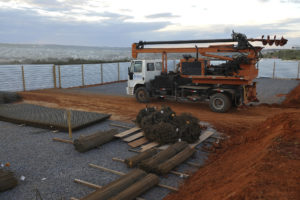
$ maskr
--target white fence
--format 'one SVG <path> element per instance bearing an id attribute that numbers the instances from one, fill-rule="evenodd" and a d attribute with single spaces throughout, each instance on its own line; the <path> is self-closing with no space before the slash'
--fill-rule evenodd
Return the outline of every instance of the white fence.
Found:
<path id="1" fill-rule="evenodd" d="M 53 88 L 65 88 L 83 86 L 127 80 L 127 74 L 130 63 L 128 62 L 122 62 L 118 63 L 89 64 L 79 65 L 63 65 L 61 66 L 55 65 L 0 65 L 0 91 L 20 91 Z M 294 79 L 299 79 L 300 74 L 300 62 L 296 61 L 285 61 L 278 59 L 263 59 L 258 63 L 259 73 L 259 77 L 281 78 Z M 180 61 L 176 60 L 168 60 L 168 71 L 174 71 L 176 64 Z"/>

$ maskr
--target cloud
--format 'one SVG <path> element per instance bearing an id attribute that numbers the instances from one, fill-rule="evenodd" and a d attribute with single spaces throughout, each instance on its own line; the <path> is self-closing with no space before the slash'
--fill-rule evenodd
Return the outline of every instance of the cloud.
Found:
<path id="1" fill-rule="evenodd" d="M 136 18 L 137 12 L 136 8 L 119 10 L 120 8 L 113 10 L 107 9 L 97 10 L 102 6 L 110 6 L 110 1 L 100 1 L 104 4 L 97 4 L 98 7 L 93 7 L 94 1 L 68 0 L 63 1 L 53 0 L 46 1 L 30 0 L 14 0 L 14 2 L 24 2 L 33 7 L 21 5 L 20 9 L 0 6 L 0 22 L 1 26 L 0 33 L 1 42 L 12 43 L 38 43 L 95 46 L 109 46 L 122 47 L 129 46 L 134 42 L 141 40 L 172 40 L 226 38 L 230 38 L 231 32 L 233 30 L 244 33 L 249 37 L 261 37 L 261 35 L 277 35 L 278 38 L 282 36 L 293 38 L 291 42 L 300 42 L 300 18 L 285 19 L 275 23 L 267 23 L 259 25 L 236 25 L 230 20 L 221 24 L 206 25 L 198 21 L 197 24 L 191 24 L 187 27 L 184 26 L 186 21 L 183 15 L 179 16 L 172 14 L 172 12 L 160 12 L 148 15 L 140 12 L 141 20 L 132 20 Z M 171 26 L 175 26 L 174 30 L 168 29 Z M 259 0 L 265 3 L 266 0 Z"/>
<path id="2" fill-rule="evenodd" d="M 123 19 L 115 20 L 113 16 L 119 16 L 118 14 L 106 13 L 106 15 L 113 18 L 106 20 L 103 22 L 95 23 L 75 22 L 71 23 L 66 21 L 49 20 L 49 17 L 41 16 L 35 13 L 29 13 L 25 11 L 2 11 L 0 14 L 0 22 L 1 26 L 0 33 L 1 42 L 10 43 L 32 43 L 55 44 L 77 45 L 92 46 L 110 46 L 121 47 L 130 46 L 132 43 L 144 38 L 151 38 L 151 35 L 155 33 L 155 31 L 164 27 L 170 24 L 170 22 L 157 22 L 141 23 L 125 22 Z"/>
<path id="3" fill-rule="evenodd" d="M 133 17 L 134 16 L 126 15 L 122 15 L 117 13 L 109 12 L 98 13 L 96 12 L 89 12 L 91 13 L 87 13 L 86 16 L 98 16 L 106 18 L 108 18 L 116 20 L 120 21 L 119 20 L 123 21 L 128 19 L 132 19 Z"/>
<path id="4" fill-rule="evenodd" d="M 146 16 L 146 18 L 171 18 L 180 17 L 177 15 L 173 15 L 172 13 L 166 12 L 168 13 L 159 13 Z"/>
<path id="5" fill-rule="evenodd" d="M 281 3 L 293 3 L 297 4 L 300 3 L 300 0 L 280 0 Z"/>

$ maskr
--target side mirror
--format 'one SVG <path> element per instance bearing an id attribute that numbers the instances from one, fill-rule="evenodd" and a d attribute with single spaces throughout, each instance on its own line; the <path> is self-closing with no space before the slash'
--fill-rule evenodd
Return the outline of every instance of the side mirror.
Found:
<path id="1" fill-rule="evenodd" d="M 128 67 L 128 70 L 129 80 L 133 80 L 133 72 L 130 72 L 130 67 Z"/>

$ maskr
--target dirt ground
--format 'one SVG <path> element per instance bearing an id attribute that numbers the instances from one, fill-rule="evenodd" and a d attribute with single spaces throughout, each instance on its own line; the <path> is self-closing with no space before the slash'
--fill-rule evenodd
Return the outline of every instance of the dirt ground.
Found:
<path id="1" fill-rule="evenodd" d="M 176 113 L 186 112 L 191 113 L 202 121 L 210 122 L 215 128 L 229 136 L 229 139 L 212 149 L 212 153 L 206 165 L 196 173 L 181 187 L 179 192 L 174 194 L 169 195 L 166 199 L 249 199 L 300 199 L 300 105 L 300 85 L 288 95 L 283 105 L 272 105 L 246 106 L 242 108 L 234 109 L 227 113 L 212 113 L 206 103 L 183 103 L 168 101 L 156 101 L 151 103 L 152 106 L 160 106 L 166 104 L 172 108 Z M 137 103 L 135 99 L 131 97 L 89 94 L 87 93 L 64 92 L 60 90 L 51 89 L 42 91 L 22 92 L 21 94 L 26 102 L 53 107 L 58 107 L 113 114 L 111 119 L 129 122 L 134 119 L 139 110 L 146 105 Z"/>

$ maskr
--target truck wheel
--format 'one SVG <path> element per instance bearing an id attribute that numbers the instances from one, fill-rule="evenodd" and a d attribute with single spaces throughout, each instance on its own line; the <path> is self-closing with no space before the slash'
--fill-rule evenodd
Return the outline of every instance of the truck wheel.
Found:
<path id="1" fill-rule="evenodd" d="M 145 87 L 140 87 L 136 90 L 135 94 L 137 101 L 141 103 L 145 103 L 149 102 L 149 94 Z"/>
<path id="2" fill-rule="evenodd" d="M 216 93 L 211 96 L 210 99 L 209 105 L 211 110 L 215 112 L 223 113 L 228 111 L 231 107 L 232 105 L 231 101 L 227 95 L 222 93 Z"/>

